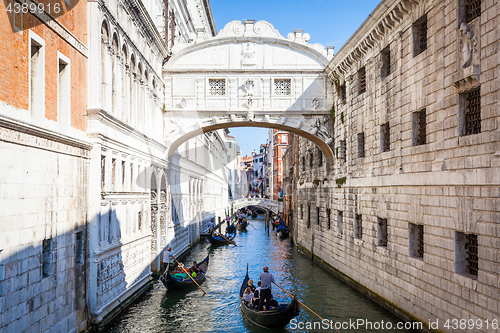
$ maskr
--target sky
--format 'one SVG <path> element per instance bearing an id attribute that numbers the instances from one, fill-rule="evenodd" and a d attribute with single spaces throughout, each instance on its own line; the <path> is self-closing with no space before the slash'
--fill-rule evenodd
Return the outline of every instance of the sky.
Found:
<path id="1" fill-rule="evenodd" d="M 217 30 L 223 29 L 226 24 L 234 20 L 242 21 L 246 19 L 263 20 L 270 22 L 280 33 L 284 38 L 295 29 L 303 29 L 303 33 L 307 33 L 311 35 L 310 44 L 319 43 L 325 46 L 335 46 L 335 54 L 354 33 L 378 4 L 380 0 L 353 0 L 349 1 L 331 0 L 255 0 L 251 1 L 231 0 L 210 0 L 211 7 Z M 236 138 L 241 148 L 242 156 L 249 155 L 254 149 L 258 149 L 261 143 L 265 143 L 268 138 L 268 130 L 259 128 L 230 128 L 230 134 Z"/>

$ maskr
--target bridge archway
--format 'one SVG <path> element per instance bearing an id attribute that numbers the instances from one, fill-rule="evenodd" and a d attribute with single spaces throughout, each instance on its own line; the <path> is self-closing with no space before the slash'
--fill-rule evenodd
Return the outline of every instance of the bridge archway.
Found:
<path id="1" fill-rule="evenodd" d="M 166 130 L 165 140 L 169 148 L 168 153 L 170 157 L 184 141 L 207 132 L 219 129 L 235 127 L 258 127 L 273 128 L 295 133 L 312 141 L 322 150 L 328 165 L 333 165 L 333 127 L 330 113 L 333 102 L 333 85 L 326 76 L 324 70 L 333 55 L 333 48 L 326 48 L 318 44 L 308 44 L 310 36 L 297 29 L 284 38 L 269 22 L 246 20 L 229 22 L 215 37 L 207 38 L 202 30 L 190 43 L 176 45 L 173 50 L 173 55 L 164 66 L 163 75 L 166 86 L 165 122 Z"/>

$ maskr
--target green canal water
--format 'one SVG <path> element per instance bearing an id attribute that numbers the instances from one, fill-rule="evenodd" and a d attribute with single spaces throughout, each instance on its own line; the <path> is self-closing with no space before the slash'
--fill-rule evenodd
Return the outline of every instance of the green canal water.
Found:
<path id="1" fill-rule="evenodd" d="M 283 330 L 268 330 L 255 325 L 247 320 L 240 311 L 238 293 L 248 265 L 250 278 L 257 282 L 263 266 L 267 265 L 274 276 L 277 283 L 292 294 L 296 294 L 301 301 L 323 318 L 336 325 L 339 332 L 411 332 L 411 330 L 397 329 L 398 325 L 401 321 L 359 293 L 332 276 L 291 245 L 288 239 L 281 240 L 271 231 L 267 234 L 263 220 L 260 215 L 256 220 L 249 220 L 255 229 L 249 226 L 247 234 L 238 231 L 235 240 L 238 246 L 227 246 L 211 248 L 208 240 L 204 240 L 193 248 L 184 262 L 201 261 L 210 251 L 210 263 L 206 281 L 202 285 L 208 295 L 197 289 L 175 292 L 167 291 L 161 282 L 157 282 L 152 290 L 145 295 L 140 301 L 133 305 L 106 331 L 115 333 L 204 332 L 337 332 L 332 328 L 320 323 L 319 319 L 303 307 L 299 316 Z M 290 302 L 290 297 L 276 287 L 273 287 L 273 294 L 279 302 Z"/>

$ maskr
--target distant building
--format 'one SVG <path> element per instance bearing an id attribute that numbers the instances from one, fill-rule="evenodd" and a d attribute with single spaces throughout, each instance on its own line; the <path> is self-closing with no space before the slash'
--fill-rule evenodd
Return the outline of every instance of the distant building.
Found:
<path id="1" fill-rule="evenodd" d="M 272 171 L 271 180 L 272 200 L 278 200 L 282 199 L 283 195 L 283 185 L 282 181 L 283 173 L 283 155 L 287 148 L 289 143 L 289 138 L 290 134 L 287 132 L 275 129 L 270 129 L 270 140 L 271 144 L 270 151 L 270 155 L 272 159 Z"/>

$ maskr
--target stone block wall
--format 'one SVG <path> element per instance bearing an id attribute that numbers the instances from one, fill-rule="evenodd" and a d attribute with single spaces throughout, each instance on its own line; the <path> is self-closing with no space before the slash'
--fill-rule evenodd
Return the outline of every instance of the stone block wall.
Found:
<path id="1" fill-rule="evenodd" d="M 365 23 L 337 54 L 326 69 L 336 85 L 334 126 L 336 162 L 332 168 L 317 167 L 318 154 L 312 154 L 313 162 L 308 163 L 314 148 L 305 139 L 301 139 L 300 156 L 306 158 L 305 168 L 300 165 L 296 219 L 298 231 L 298 243 L 331 266 L 385 300 L 387 305 L 408 318 L 426 323 L 439 319 L 439 331 L 463 332 L 467 329 L 445 327 L 446 320 L 481 320 L 482 327 L 475 326 L 474 331 L 487 332 L 486 321 L 498 320 L 500 287 L 499 283 L 500 263 L 498 255 L 500 231 L 500 205 L 498 189 L 500 184 L 498 111 L 496 106 L 498 79 L 497 40 L 492 30 L 497 24 L 498 2 L 481 1 L 479 16 L 467 22 L 465 16 L 465 1 L 385 1 L 372 12 L 373 21 Z M 467 109 L 475 91 L 479 96 L 479 129 L 469 134 L 467 126 Z M 426 19 L 426 47 L 419 48 L 421 28 Z M 474 240 L 477 239 L 477 274 L 467 268 L 474 265 Z M 423 111 L 425 121 L 423 127 L 419 121 Z M 472 246 L 465 247 L 469 238 Z"/>

